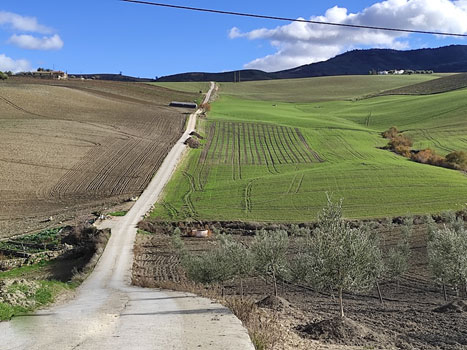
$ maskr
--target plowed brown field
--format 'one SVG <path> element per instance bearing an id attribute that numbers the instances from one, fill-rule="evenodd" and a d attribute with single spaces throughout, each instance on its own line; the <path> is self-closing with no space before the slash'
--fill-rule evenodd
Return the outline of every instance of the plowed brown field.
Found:
<path id="1" fill-rule="evenodd" d="M 144 84 L 95 81 L 56 81 L 14 78 L 0 85 L 0 237 L 24 233 L 45 227 L 57 225 L 62 221 L 126 200 L 141 193 L 160 165 L 165 156 L 182 133 L 188 111 L 166 107 L 171 100 L 181 100 L 192 101 L 196 95 Z"/>

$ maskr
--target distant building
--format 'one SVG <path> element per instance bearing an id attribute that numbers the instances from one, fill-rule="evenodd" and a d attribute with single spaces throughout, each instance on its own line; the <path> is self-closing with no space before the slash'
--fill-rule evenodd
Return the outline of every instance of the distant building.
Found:
<path id="1" fill-rule="evenodd" d="M 198 107 L 196 103 L 184 102 L 182 102 L 172 101 L 169 106 L 173 107 L 190 108 L 196 109 Z"/>

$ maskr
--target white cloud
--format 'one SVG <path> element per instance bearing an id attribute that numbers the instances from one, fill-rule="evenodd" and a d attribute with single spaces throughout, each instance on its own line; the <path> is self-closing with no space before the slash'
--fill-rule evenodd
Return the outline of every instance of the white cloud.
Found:
<path id="1" fill-rule="evenodd" d="M 62 40 L 59 35 L 55 34 L 55 35 L 49 37 L 45 36 L 41 38 L 30 35 L 22 34 L 24 35 L 19 35 L 13 34 L 10 38 L 8 42 L 19 47 L 24 49 L 35 50 L 58 50 L 62 48 L 64 44 Z"/>
<path id="2" fill-rule="evenodd" d="M 246 38 L 250 40 L 268 40 L 277 51 L 273 54 L 252 61 L 246 64 L 244 68 L 250 68 L 274 71 L 325 60 L 352 48 L 367 46 L 401 49 L 409 47 L 408 34 L 362 29 L 357 29 L 296 22 L 271 29 L 263 28 L 244 33 L 235 27 L 231 29 L 229 36 L 231 39 L 240 38 Z M 375 4 L 357 13 L 348 13 L 347 9 L 336 6 L 326 11 L 325 15 L 309 17 L 314 21 L 320 21 L 350 24 L 449 32 L 467 33 L 467 0 L 387 0 Z"/>
<path id="3" fill-rule="evenodd" d="M 23 16 L 13 13 L 4 11 L 0 11 L 0 25 L 8 25 L 13 29 L 18 31 L 29 32 L 34 32 L 44 34 L 48 34 L 52 33 L 52 29 L 46 26 L 39 24 L 35 17 L 31 17 Z"/>
<path id="4" fill-rule="evenodd" d="M 3 54 L 0 54 L 0 71 L 11 71 L 15 73 L 25 71 L 30 71 L 31 69 L 30 63 L 26 60 L 22 59 L 18 60 L 15 60 Z"/>

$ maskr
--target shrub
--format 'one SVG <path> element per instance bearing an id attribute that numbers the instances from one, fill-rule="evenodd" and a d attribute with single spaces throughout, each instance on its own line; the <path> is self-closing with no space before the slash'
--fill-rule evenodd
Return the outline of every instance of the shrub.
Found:
<path id="1" fill-rule="evenodd" d="M 463 170 L 467 170 L 467 152 L 463 151 L 456 151 L 451 153 L 446 156 L 446 162 L 459 168 Z"/>
<path id="2" fill-rule="evenodd" d="M 203 103 L 200 107 L 206 112 L 207 112 L 211 111 L 211 107 L 210 103 Z"/>
<path id="3" fill-rule="evenodd" d="M 402 145 L 399 145 L 394 148 L 394 152 L 407 158 L 410 158 L 411 156 L 411 152 L 410 147 Z"/>
<path id="4" fill-rule="evenodd" d="M 445 165 L 445 159 L 441 156 L 440 156 L 433 150 L 429 149 L 425 149 L 411 155 L 411 159 L 417 162 L 424 164 L 429 164 L 438 166 L 442 166 Z"/>
<path id="5" fill-rule="evenodd" d="M 395 137 L 399 134 L 399 130 L 395 127 L 393 126 L 386 131 L 382 133 L 382 135 L 384 138 L 391 139 Z"/>
<path id="6" fill-rule="evenodd" d="M 410 148 L 411 147 L 413 146 L 413 143 L 411 139 L 404 135 L 400 134 L 398 134 L 392 138 L 388 145 L 391 150 L 395 150 L 396 148 L 401 146 Z"/>
<path id="7" fill-rule="evenodd" d="M 4 80 L 8 79 L 8 75 L 0 71 L 0 80 Z"/>

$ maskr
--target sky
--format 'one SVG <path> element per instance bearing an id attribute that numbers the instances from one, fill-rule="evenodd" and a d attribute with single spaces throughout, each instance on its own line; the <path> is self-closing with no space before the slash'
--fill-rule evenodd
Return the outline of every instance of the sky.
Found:
<path id="1" fill-rule="evenodd" d="M 467 45 L 467 39 L 424 35 L 405 34 L 331 27 L 319 25 L 228 16 L 125 3 L 118 0 L 2 0 L 0 4 L 0 70 L 14 72 L 32 70 L 41 67 L 66 71 L 70 73 L 120 73 L 140 77 L 153 77 L 192 71 L 218 72 L 247 68 L 275 71 L 328 59 L 349 50 L 372 48 L 414 49 L 459 44 Z M 356 0 L 352 1 L 304 0 L 273 1 L 263 0 L 212 1 L 204 0 L 164 0 L 168 3 L 179 5 L 321 21 L 460 33 L 467 34 L 467 0 Z"/>

